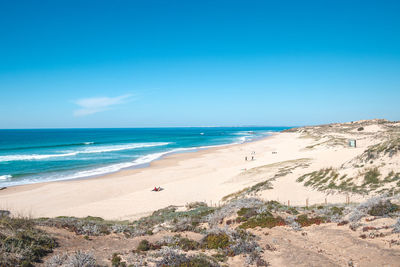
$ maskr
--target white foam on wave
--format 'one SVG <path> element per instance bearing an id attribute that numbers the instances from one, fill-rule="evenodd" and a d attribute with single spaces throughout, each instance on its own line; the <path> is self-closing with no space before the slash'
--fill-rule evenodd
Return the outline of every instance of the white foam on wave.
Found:
<path id="1" fill-rule="evenodd" d="M 82 144 L 86 145 L 90 145 L 95 143 L 93 142 L 85 142 Z"/>
<path id="2" fill-rule="evenodd" d="M 140 157 L 133 161 L 114 164 L 106 166 L 96 168 L 88 170 L 79 171 L 73 174 L 58 176 L 52 175 L 47 178 L 43 177 L 20 181 L 16 181 L 5 183 L 5 186 L 13 186 L 23 184 L 29 184 L 42 182 L 49 181 L 58 181 L 85 178 L 104 175 L 117 172 L 121 170 L 131 168 L 143 166 L 163 157 L 164 156 L 170 154 L 182 152 L 186 152 L 215 147 L 221 147 L 226 145 L 214 145 L 210 146 L 191 147 L 185 148 L 177 148 L 162 152 L 149 154 Z"/>
<path id="3" fill-rule="evenodd" d="M 12 178 L 12 175 L 0 175 L 0 180 L 6 180 Z"/>
<path id="4" fill-rule="evenodd" d="M 12 155 L 0 156 L 0 162 L 13 161 L 39 160 L 52 158 L 65 157 L 74 156 L 78 154 L 85 154 L 100 153 L 111 152 L 141 148 L 167 145 L 170 143 L 164 142 L 154 142 L 152 143 L 137 143 L 122 145 L 117 145 L 103 146 L 93 147 L 87 148 L 80 150 L 58 154 L 40 154 L 18 155 Z"/>
<path id="5" fill-rule="evenodd" d="M 151 147 L 160 146 L 164 146 L 170 144 L 167 142 L 155 142 L 153 143 L 135 143 L 133 144 L 119 145 L 103 146 L 87 148 L 81 151 L 76 152 L 79 153 L 88 154 L 93 153 L 100 153 L 127 150 L 139 148 Z"/>
<path id="6" fill-rule="evenodd" d="M 238 142 L 239 144 L 243 143 L 247 141 L 247 137 L 245 136 L 238 138 Z"/>
<path id="7" fill-rule="evenodd" d="M 0 156 L 0 162 L 13 161 L 35 160 L 38 160 L 56 157 L 63 157 L 72 156 L 78 154 L 75 152 L 70 152 L 72 153 L 56 154 L 46 154 L 48 155 L 43 154 L 39 154 L 21 155 L 14 155 Z"/>

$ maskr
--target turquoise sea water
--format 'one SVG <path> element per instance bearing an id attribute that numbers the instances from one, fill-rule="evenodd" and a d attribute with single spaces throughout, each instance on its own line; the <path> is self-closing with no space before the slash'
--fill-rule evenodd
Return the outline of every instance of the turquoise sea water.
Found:
<path id="1" fill-rule="evenodd" d="M 84 178 L 102 175 L 118 171 L 122 169 L 143 167 L 152 161 L 170 153 L 189 152 L 208 147 L 247 142 L 266 136 L 271 132 L 287 129 L 287 127 L 208 127 L 200 128 L 140 128 L 118 129 L 55 129 L 21 130 L 0 130 L 0 186 L 9 186 L 48 181 Z"/>

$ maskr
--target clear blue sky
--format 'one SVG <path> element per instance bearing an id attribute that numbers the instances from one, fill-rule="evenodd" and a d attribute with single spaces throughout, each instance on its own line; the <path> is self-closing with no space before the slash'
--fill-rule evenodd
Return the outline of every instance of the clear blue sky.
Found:
<path id="1" fill-rule="evenodd" d="M 267 1 L 204 0 L 198 1 L 151 1 L 81 1 L 61 0 L 33 1 L 0 1 L 0 128 L 118 127 L 232 125 L 301 125 L 374 118 L 400 119 L 400 1 L 338 1 Z"/>

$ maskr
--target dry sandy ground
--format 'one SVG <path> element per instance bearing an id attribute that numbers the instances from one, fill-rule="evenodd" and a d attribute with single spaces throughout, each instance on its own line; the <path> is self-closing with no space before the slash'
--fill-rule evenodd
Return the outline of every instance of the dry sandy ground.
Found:
<path id="1" fill-rule="evenodd" d="M 374 139 L 361 136 L 357 148 L 324 145 L 323 140 L 316 140 L 297 133 L 279 133 L 258 141 L 237 145 L 233 145 L 190 153 L 172 155 L 152 163 L 150 167 L 134 170 L 128 170 L 104 177 L 82 180 L 63 181 L 12 187 L 0 191 L 0 209 L 10 210 L 15 214 L 28 215 L 33 217 L 74 216 L 82 217 L 87 215 L 98 216 L 108 219 L 134 219 L 150 213 L 152 211 L 171 205 L 182 205 L 195 201 L 205 201 L 209 204 L 218 204 L 222 197 L 272 177 L 274 173 L 283 161 L 307 160 L 308 167 L 295 168 L 291 173 L 276 180 L 273 184 L 274 189 L 262 192 L 261 197 L 268 200 L 277 200 L 285 203 L 289 200 L 292 205 L 304 205 L 307 198 L 310 204 L 324 203 L 327 194 L 305 187 L 295 180 L 302 174 L 326 167 L 336 167 L 362 153 L 368 145 L 374 144 Z M 347 197 L 343 194 L 328 196 L 328 203 L 344 202 Z M 150 192 L 154 186 L 160 186 L 165 189 L 160 192 Z M 255 161 L 244 161 L 246 155 L 249 159 L 254 150 L 255 154 Z M 353 196 L 351 201 L 359 201 L 363 197 Z M 308 147 L 315 145 L 312 149 Z"/>
<path id="2" fill-rule="evenodd" d="M 377 231 L 385 235 L 381 237 L 370 237 L 372 231 L 364 232 L 360 229 L 356 231 L 349 230 L 348 225 L 338 226 L 334 223 L 306 227 L 297 232 L 288 227 L 275 227 L 271 229 L 258 229 L 250 231 L 260 238 L 258 242 L 263 251 L 262 258 L 272 266 L 370 266 L 400 266 L 400 234 L 391 234 L 389 229 Z M 44 227 L 42 228 L 56 237 L 59 245 L 53 253 L 44 258 L 44 262 L 56 254 L 71 253 L 79 250 L 93 253 L 99 264 L 109 266 L 112 254 L 117 253 L 121 255 L 124 260 L 128 259 L 141 240 L 145 239 L 153 243 L 168 235 L 173 235 L 173 233 L 161 232 L 151 236 L 131 238 L 125 238 L 121 235 L 114 234 L 106 236 L 91 237 L 90 241 L 81 236 L 63 229 Z M 229 257 L 226 265 L 239 267 L 246 266 L 244 256 Z M 394 219 L 380 219 L 369 224 L 376 226 L 393 225 Z M 202 238 L 201 234 L 190 232 L 182 232 L 182 236 L 198 241 Z M 366 234 L 367 238 L 360 238 L 361 234 Z"/>
<path id="3" fill-rule="evenodd" d="M 264 258 L 270 262 L 271 266 L 351 266 L 350 262 L 355 266 L 400 266 L 400 252 L 399 245 L 391 245 L 390 242 L 383 239 L 373 239 L 369 238 L 363 239 L 359 237 L 360 233 L 351 231 L 347 226 L 336 226 L 336 224 L 331 223 L 317 226 L 316 225 L 305 228 L 300 232 L 295 232 L 287 227 L 276 227 L 270 230 L 264 230 L 263 233 L 254 233 L 259 236 L 263 236 L 260 244 L 264 249 L 267 245 L 273 251 L 265 249 Z M 400 240 L 397 234 L 397 240 Z"/>

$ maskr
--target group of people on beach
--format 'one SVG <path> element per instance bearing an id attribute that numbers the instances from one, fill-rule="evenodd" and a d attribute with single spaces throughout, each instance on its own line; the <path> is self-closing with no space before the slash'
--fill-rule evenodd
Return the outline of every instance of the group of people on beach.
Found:
<path id="1" fill-rule="evenodd" d="M 255 151 L 252 151 L 251 154 L 251 160 L 252 162 L 255 158 Z M 245 157 L 245 161 L 248 161 L 248 157 L 246 155 Z"/>

